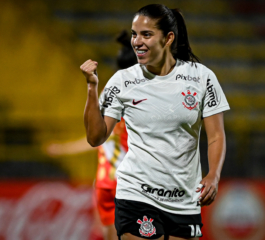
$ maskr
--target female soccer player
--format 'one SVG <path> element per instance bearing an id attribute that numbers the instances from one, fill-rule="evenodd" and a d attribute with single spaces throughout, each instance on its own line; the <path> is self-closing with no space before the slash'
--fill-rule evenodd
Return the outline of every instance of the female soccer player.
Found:
<path id="1" fill-rule="evenodd" d="M 80 67 L 88 82 L 88 93 L 84 116 L 87 138 L 88 142 L 93 146 L 101 145 L 108 137 L 117 122 L 124 117 L 128 134 L 128 142 L 129 150 L 117 171 L 117 181 L 115 219 L 115 224 L 118 235 L 122 240 L 133 240 L 145 238 L 178 240 L 185 239 L 197 240 L 201 235 L 201 229 L 202 225 L 200 211 L 202 206 L 211 204 L 216 197 L 221 171 L 225 156 L 225 136 L 223 122 L 223 111 L 229 110 L 229 105 L 214 73 L 199 62 L 198 58 L 192 53 L 183 16 L 177 9 L 168 9 L 165 5 L 153 4 L 141 8 L 133 17 L 131 43 L 139 63 L 127 69 L 118 71 L 109 81 L 105 87 L 103 95 L 99 102 L 97 93 L 98 79 L 96 72 L 98 63 L 92 60 L 88 60 Z M 208 152 L 209 172 L 202 180 L 199 151 L 199 137 L 202 122 L 204 122 L 208 141 Z"/>

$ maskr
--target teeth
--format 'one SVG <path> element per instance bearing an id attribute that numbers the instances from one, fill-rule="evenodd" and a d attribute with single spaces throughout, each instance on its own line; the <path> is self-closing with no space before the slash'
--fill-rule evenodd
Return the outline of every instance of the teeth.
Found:
<path id="1" fill-rule="evenodd" d="M 145 50 L 137 50 L 137 53 L 142 54 L 146 52 Z"/>

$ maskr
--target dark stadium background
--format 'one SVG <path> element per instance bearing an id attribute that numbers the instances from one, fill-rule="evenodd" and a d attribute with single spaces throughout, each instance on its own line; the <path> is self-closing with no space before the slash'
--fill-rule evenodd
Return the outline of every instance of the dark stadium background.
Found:
<path id="1" fill-rule="evenodd" d="M 236 192 L 253 194 L 253 199 L 242 203 L 246 209 L 252 204 L 259 207 L 257 213 L 241 216 L 238 211 L 235 215 L 238 224 L 220 227 L 216 237 L 205 224 L 204 239 L 235 239 L 264 240 L 265 204 L 265 169 L 264 165 L 265 155 L 265 2 L 260 0 L 223 0 L 166 0 L 162 1 L 116 0 L 28 0 L 20 1 L 10 0 L 0 2 L 0 163 L 0 239 L 7 240 L 23 239 L 27 240 L 36 239 L 32 231 L 41 239 L 101 239 L 100 227 L 91 228 L 83 233 L 89 235 L 71 235 L 72 231 L 65 231 L 64 235 L 54 230 L 52 235 L 42 236 L 31 227 L 38 222 L 38 231 L 45 230 L 43 216 L 45 209 L 50 212 L 49 219 L 54 219 L 61 208 L 64 197 L 55 195 L 65 187 L 71 192 L 73 201 L 80 198 L 79 193 L 86 190 L 89 195 L 97 167 L 97 151 L 53 158 L 48 156 L 44 150 L 49 143 L 71 141 L 84 136 L 83 113 L 86 96 L 86 83 L 78 67 L 86 60 L 91 58 L 99 62 L 100 91 L 116 69 L 115 57 L 120 46 L 114 41 L 118 33 L 125 28 L 129 31 L 133 13 L 143 6 L 152 3 L 162 3 L 172 8 L 177 7 L 183 11 L 187 24 L 191 45 L 195 54 L 199 56 L 203 63 L 215 72 L 230 104 L 231 110 L 225 113 L 225 124 L 227 139 L 227 151 L 220 188 L 236 184 Z M 19 213 L 3 213 L 7 206 L 13 209 L 20 205 L 24 210 L 22 199 L 32 187 L 43 197 L 52 192 L 53 185 L 58 190 L 44 209 L 37 204 L 26 225 L 25 218 L 21 217 L 23 224 L 19 220 L 13 221 Z M 98 219 L 93 215 L 94 201 L 90 196 L 89 205 L 79 209 L 87 213 L 86 222 L 97 225 Z M 206 137 L 202 130 L 201 141 L 201 157 L 203 174 L 207 173 Z M 214 211 L 216 223 L 214 227 L 218 226 L 218 212 L 212 206 L 205 216 Z M 264 223 L 256 221 L 238 221 L 240 217 L 248 219 L 256 217 Z M 39 201 L 37 197 L 31 192 L 26 201 Z M 17 227 L 17 235 L 7 231 L 11 227 Z M 65 224 L 58 222 L 58 231 Z M 232 221 L 234 216 L 226 216 Z"/>

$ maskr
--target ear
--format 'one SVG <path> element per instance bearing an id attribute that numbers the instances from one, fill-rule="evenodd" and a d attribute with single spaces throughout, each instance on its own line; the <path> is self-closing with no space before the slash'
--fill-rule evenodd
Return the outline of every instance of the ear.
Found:
<path id="1" fill-rule="evenodd" d="M 166 37 L 166 40 L 165 45 L 170 47 L 173 42 L 175 38 L 175 35 L 172 31 L 168 33 Z"/>

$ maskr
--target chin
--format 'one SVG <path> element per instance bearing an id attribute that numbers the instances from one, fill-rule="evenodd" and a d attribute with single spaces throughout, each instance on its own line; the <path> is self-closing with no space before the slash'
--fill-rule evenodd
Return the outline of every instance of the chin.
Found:
<path id="1" fill-rule="evenodd" d="M 146 64 L 148 63 L 147 59 L 138 59 L 140 58 L 137 59 L 139 64 L 147 65 Z"/>

